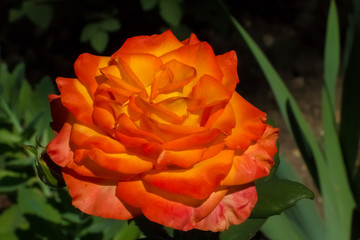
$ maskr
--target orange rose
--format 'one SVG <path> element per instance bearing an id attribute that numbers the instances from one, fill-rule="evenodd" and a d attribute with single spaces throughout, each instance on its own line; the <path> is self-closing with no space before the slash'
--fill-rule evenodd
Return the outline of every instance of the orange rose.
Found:
<path id="1" fill-rule="evenodd" d="M 194 34 L 182 42 L 178 41 L 169 30 L 159 35 L 133 37 L 127 40 L 119 50 L 110 57 L 95 56 L 86 53 L 79 56 L 74 65 L 77 78 L 56 78 L 61 95 L 49 95 L 53 119 L 52 127 L 57 134 L 47 147 L 47 151 L 52 160 L 62 168 L 63 176 L 73 200 L 73 205 L 88 214 L 117 219 L 128 219 L 143 214 L 150 220 L 176 229 L 187 230 L 195 228 L 203 230 L 222 231 L 234 224 L 240 224 L 248 218 L 257 200 L 257 194 L 253 181 L 268 174 L 273 164 L 273 158 L 278 131 L 265 123 L 266 115 L 243 99 L 235 90 L 238 81 L 237 70 L 237 58 L 234 51 L 216 56 L 208 43 L 199 41 Z"/>

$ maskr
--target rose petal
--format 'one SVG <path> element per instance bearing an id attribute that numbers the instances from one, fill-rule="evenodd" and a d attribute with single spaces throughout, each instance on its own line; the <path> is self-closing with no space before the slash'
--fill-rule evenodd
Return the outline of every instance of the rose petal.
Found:
<path id="1" fill-rule="evenodd" d="M 204 160 L 196 164 L 191 169 L 162 170 L 164 171 L 150 171 L 143 176 L 143 179 L 148 182 L 157 187 L 173 193 L 189 196 L 196 199 L 203 199 L 209 196 L 216 188 L 231 168 L 234 152 L 231 150 L 224 150 L 212 158 Z"/>
<path id="2" fill-rule="evenodd" d="M 201 133 L 194 134 L 180 138 L 174 140 L 166 143 L 163 145 L 164 149 L 173 150 L 183 150 L 195 148 L 202 146 L 208 143 L 217 137 L 220 133 L 220 131 L 216 129 L 213 129 L 208 131 Z"/>
<path id="3" fill-rule="evenodd" d="M 97 79 L 101 74 L 99 70 L 99 69 L 104 67 L 107 66 L 110 60 L 110 57 L 108 57 L 96 56 L 88 53 L 84 53 L 79 56 L 74 65 L 75 73 L 79 80 L 88 90 L 91 96 L 94 97 L 94 94 L 98 85 Z"/>
<path id="4" fill-rule="evenodd" d="M 197 77 L 199 78 L 206 74 L 211 76 L 221 81 L 223 75 L 217 63 L 212 47 L 208 43 L 204 42 L 200 42 L 192 45 L 187 45 L 167 53 L 160 57 L 164 63 L 173 60 L 177 60 L 177 61 L 193 67 L 197 70 Z M 194 80 L 193 84 L 189 84 L 189 90 L 190 92 L 193 85 L 197 83 Z"/>
<path id="5" fill-rule="evenodd" d="M 231 188 L 221 201 L 215 208 L 212 212 L 203 219 L 195 224 L 194 223 L 194 227 L 200 230 L 207 231 L 223 231 L 227 229 L 232 225 L 237 225 L 242 223 L 250 216 L 251 212 L 255 205 L 257 201 L 257 195 L 255 186 L 251 185 L 242 185 Z"/>
<path id="6" fill-rule="evenodd" d="M 114 139 L 105 132 L 100 129 L 93 127 L 89 127 L 78 123 L 74 123 L 72 127 L 71 138 L 71 143 L 78 148 L 85 149 L 99 149 L 105 152 L 110 153 L 122 153 L 126 152 L 125 147 L 118 141 Z"/>
<path id="7" fill-rule="evenodd" d="M 61 93 L 61 100 L 63 105 L 74 115 L 75 119 L 85 123 L 92 124 L 93 101 L 87 89 L 78 79 L 62 78 L 57 78 L 56 81 L 59 89 Z"/>
<path id="8" fill-rule="evenodd" d="M 157 160 L 157 167 L 162 168 L 172 164 L 183 168 L 188 168 L 192 166 L 196 163 L 202 160 L 202 156 L 206 149 L 207 148 L 202 148 L 204 149 L 197 149 L 187 150 L 177 151 L 165 150 L 162 152 Z"/>
<path id="9" fill-rule="evenodd" d="M 240 96 L 238 93 L 234 92 L 230 102 L 234 110 L 236 122 L 236 127 L 232 130 L 232 134 L 225 139 L 226 144 L 229 148 L 234 149 L 245 150 L 252 144 L 262 136 L 266 128 L 266 123 L 265 125 L 266 118 L 266 114 L 261 111 L 253 106 Z"/>
<path id="10" fill-rule="evenodd" d="M 257 141 L 257 143 L 249 147 L 242 155 L 234 157 L 233 165 L 229 173 L 226 177 L 221 183 L 221 185 L 238 185 L 248 183 L 253 181 L 257 179 L 268 175 L 273 164 L 273 157 L 276 152 L 276 140 L 278 136 L 278 129 L 272 128 L 271 126 L 267 126 L 266 130 L 263 135 L 262 138 Z"/>
<path id="11" fill-rule="evenodd" d="M 84 163 L 84 161 L 91 161 L 95 163 L 100 167 L 103 168 L 120 173 L 127 174 L 139 174 L 147 171 L 153 168 L 153 164 L 150 159 L 136 155 L 128 153 L 106 153 L 100 150 L 96 149 L 91 149 L 82 153 L 80 158 L 75 157 L 77 163 Z"/>
<path id="12" fill-rule="evenodd" d="M 185 231 L 195 228 L 207 231 L 223 231 L 233 224 L 239 224 L 245 221 L 249 216 L 257 200 L 257 196 L 255 187 L 251 185 L 236 187 L 232 188 L 230 192 L 226 189 L 214 191 L 209 198 L 202 201 L 189 199 L 183 196 L 164 192 L 144 182 L 137 180 L 138 181 L 119 182 L 117 189 L 117 196 L 133 206 L 140 208 L 145 216 L 150 220 L 169 227 Z"/>
<path id="13" fill-rule="evenodd" d="M 53 130 L 54 131 L 58 133 L 61 129 L 68 118 L 69 116 L 69 112 L 62 104 L 61 99 L 59 95 L 50 94 L 48 97 L 48 99 L 50 104 L 51 114 L 53 121 L 50 125 Z"/>
<path id="14" fill-rule="evenodd" d="M 112 58 L 120 55 L 123 53 L 145 53 L 152 54 L 158 57 L 166 53 L 174 50 L 184 45 L 176 39 L 178 38 L 173 35 L 171 31 L 168 30 L 163 33 L 159 35 L 145 36 L 139 36 L 128 38 L 122 46 L 117 52 L 113 54 Z"/>
<path id="15" fill-rule="evenodd" d="M 127 64 L 132 71 L 142 83 L 145 87 L 146 87 L 153 83 L 155 72 L 162 66 L 162 62 L 159 58 L 154 56 L 155 55 L 138 53 L 134 53 L 132 54 L 121 54 L 120 58 Z"/>
<path id="16" fill-rule="evenodd" d="M 91 215 L 124 220 L 130 219 L 141 214 L 140 210 L 129 205 L 115 196 L 117 183 L 118 181 L 83 177 L 79 176 L 67 169 L 63 169 L 63 176 L 66 184 L 72 197 L 72 204 L 83 212 Z"/>
<path id="17" fill-rule="evenodd" d="M 233 92 L 235 89 L 239 81 L 237 71 L 237 58 L 236 53 L 235 51 L 231 51 L 226 53 L 225 54 L 216 56 L 217 63 L 221 70 L 223 74 L 222 84 L 228 91 Z"/>
<path id="18" fill-rule="evenodd" d="M 66 166 L 67 164 L 73 160 L 73 158 L 74 154 L 69 145 L 70 143 L 70 138 L 72 127 L 72 119 L 68 119 L 68 122 L 64 123 L 62 128 L 61 130 L 56 136 L 53 140 L 52 139 L 48 145 L 47 144 L 46 150 L 53 162 L 62 167 Z"/>
<path id="19" fill-rule="evenodd" d="M 193 45 L 201 42 L 199 40 L 197 37 L 193 32 L 190 36 L 190 38 L 186 39 L 183 41 L 181 42 L 185 45 Z"/>
<path id="20" fill-rule="evenodd" d="M 198 109 L 203 109 L 207 107 L 213 106 L 220 103 L 229 101 L 231 97 L 231 92 L 228 91 L 219 81 L 209 75 L 205 75 L 200 78 L 198 82 L 194 87 L 191 96 L 192 102 L 193 104 L 189 106 L 189 112 Z"/>

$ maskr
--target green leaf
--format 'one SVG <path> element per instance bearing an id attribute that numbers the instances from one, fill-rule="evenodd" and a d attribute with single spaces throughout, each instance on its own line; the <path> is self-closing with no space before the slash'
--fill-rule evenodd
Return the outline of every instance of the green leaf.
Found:
<path id="1" fill-rule="evenodd" d="M 160 11 L 160 15 L 165 22 L 174 27 L 179 26 L 182 16 L 182 9 L 180 4 L 181 2 L 181 0 L 160 0 L 159 7 Z"/>
<path id="2" fill-rule="evenodd" d="M 137 239 L 140 235 L 140 229 L 136 226 L 135 222 L 132 222 L 127 225 L 124 224 L 123 227 L 118 230 L 113 239 L 114 240 L 133 240 Z"/>
<path id="3" fill-rule="evenodd" d="M 220 233 L 220 240 L 247 240 L 251 239 L 265 222 L 267 220 L 263 219 L 247 219 L 247 220 L 239 225 L 235 225 L 231 226 L 228 230 Z"/>
<path id="4" fill-rule="evenodd" d="M 338 18 L 336 6 L 334 0 L 330 1 L 330 6 L 328 15 L 326 36 L 325 43 L 324 71 L 325 88 L 329 95 L 331 102 L 331 109 L 335 110 L 335 96 L 336 84 L 338 76 L 340 57 L 340 38 Z"/>
<path id="5" fill-rule="evenodd" d="M 23 119 L 23 116 L 27 114 L 31 114 L 28 110 L 27 105 L 28 107 L 29 101 L 30 98 L 31 100 L 31 94 L 32 90 L 30 84 L 24 78 L 22 82 L 21 80 L 21 86 L 20 84 L 19 92 L 16 109 L 15 108 L 15 113 L 18 118 Z"/>
<path id="6" fill-rule="evenodd" d="M 140 0 L 140 3 L 143 11 L 149 11 L 155 8 L 159 1 L 160 0 Z"/>
<path id="7" fill-rule="evenodd" d="M 46 202 L 46 198 L 38 189 L 34 188 L 21 188 L 18 193 L 17 201 L 22 212 L 26 214 L 32 214 L 47 220 L 51 222 L 59 224 L 63 222 L 61 215 L 53 206 Z"/>
<path id="8" fill-rule="evenodd" d="M 90 41 L 91 37 L 97 32 L 98 32 L 100 28 L 100 24 L 98 23 L 89 23 L 83 28 L 80 36 L 80 40 L 81 42 L 85 42 Z"/>
<path id="9" fill-rule="evenodd" d="M 5 169 L 1 169 L 0 172 L 0 193 L 4 193 L 16 191 L 25 185 L 28 179 L 27 180 L 26 174 L 20 174 L 16 172 L 10 171 Z"/>
<path id="10" fill-rule="evenodd" d="M 16 232 L 11 232 L 7 233 L 3 233 L 5 234 L 0 233 L 0 239 L 5 240 L 18 240 L 18 238 L 15 233 Z"/>
<path id="11" fill-rule="evenodd" d="M 92 35 L 90 39 L 90 43 L 94 50 L 95 50 L 100 53 L 102 53 L 105 49 L 108 43 L 109 39 L 108 33 L 107 33 L 103 31 L 98 31 L 93 35 Z"/>
<path id="12" fill-rule="evenodd" d="M 273 216 L 269 218 L 261 228 L 261 230 L 268 238 L 276 240 L 309 240 L 297 226 L 297 225 L 292 222 L 286 215 L 282 214 L 281 215 Z"/>
<path id="13" fill-rule="evenodd" d="M 109 240 L 114 238 L 117 234 L 121 234 L 122 229 L 127 228 L 128 226 L 126 221 L 123 221 L 115 219 L 109 219 L 98 217 L 93 217 L 93 221 L 90 226 L 82 230 L 81 235 L 82 236 L 84 236 L 90 233 L 103 233 L 103 240 Z M 131 233 L 126 233 L 126 229 L 124 232 L 125 235 L 129 234 L 130 238 L 131 237 Z M 136 231 L 139 231 L 134 229 L 136 229 L 137 228 L 132 228 Z"/>
<path id="14" fill-rule="evenodd" d="M 24 16 L 24 12 L 23 9 L 10 9 L 9 14 L 9 22 L 12 23 L 20 19 Z"/>
<path id="15" fill-rule="evenodd" d="M 0 129 L 0 143 L 7 144 L 9 144 L 20 143 L 21 139 L 21 137 L 20 136 L 9 131 L 5 129 Z"/>
<path id="16" fill-rule="evenodd" d="M 52 19 L 53 14 L 52 9 L 48 5 L 44 5 L 33 2 L 27 1 L 23 3 L 23 9 L 24 11 L 32 22 L 39 27 L 45 29 L 49 26 Z"/>
<path id="17" fill-rule="evenodd" d="M 279 214 L 284 211 L 294 206 L 299 200 L 307 198 L 314 199 L 314 194 L 307 187 L 299 183 L 287 180 L 273 180 L 261 183 L 256 186 L 258 194 L 258 201 L 253 210 L 250 218 L 266 218 L 275 215 Z"/>
<path id="18" fill-rule="evenodd" d="M 14 204 L 9 208 L 5 210 L 4 210 L 0 216 L 0 234 L 13 233 L 16 229 L 20 228 L 19 229 L 25 230 L 29 228 L 29 224 L 25 218 L 24 218 L 20 209 L 18 205 Z"/>
<path id="19" fill-rule="evenodd" d="M 101 29 L 108 32 L 114 32 L 120 29 L 121 27 L 120 21 L 118 19 L 114 18 L 108 18 L 104 20 L 100 23 L 100 25 Z"/>

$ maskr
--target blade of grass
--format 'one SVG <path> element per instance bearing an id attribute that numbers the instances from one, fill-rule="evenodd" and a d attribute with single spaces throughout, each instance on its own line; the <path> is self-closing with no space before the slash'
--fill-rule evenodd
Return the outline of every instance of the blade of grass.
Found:
<path id="1" fill-rule="evenodd" d="M 288 217 L 291 220 L 297 224 L 307 237 L 307 239 L 312 240 L 325 239 L 325 235 L 324 222 L 320 215 L 319 211 L 316 206 L 314 201 L 308 201 L 300 201 L 292 208 L 286 211 L 285 213 Z M 283 155 L 280 154 L 280 164 L 278 170 L 276 174 L 279 178 L 288 179 L 297 182 L 303 182 L 293 168 Z"/>
<path id="2" fill-rule="evenodd" d="M 333 226 L 334 227 L 343 229 L 343 234 L 342 239 L 350 239 L 350 234 L 352 214 L 355 204 L 348 180 L 347 173 L 345 167 L 337 131 L 335 119 L 335 92 L 340 60 L 340 45 L 339 26 L 337 12 L 337 8 L 334 0 L 331 0 L 328 16 L 326 37 L 325 42 L 324 71 L 324 83 L 322 97 L 322 116 L 324 132 L 324 153 L 326 157 L 329 173 L 334 190 L 336 207 L 330 205 L 329 207 L 334 209 L 339 217 L 339 225 Z"/>
<path id="3" fill-rule="evenodd" d="M 290 130 L 294 133 L 294 128 L 299 128 L 298 130 L 303 134 L 305 142 L 310 148 L 312 152 L 319 176 L 320 189 L 324 198 L 324 207 L 326 219 L 326 229 L 329 229 L 326 239 L 346 239 L 348 229 L 344 229 L 340 228 L 338 212 L 334 207 L 338 206 L 337 202 L 339 199 L 336 195 L 336 190 L 329 175 L 324 156 L 310 128 L 307 124 L 298 106 L 283 82 L 278 74 L 264 54 L 258 46 L 241 25 L 229 14 L 230 17 L 233 23 L 243 38 L 256 59 L 268 81 L 272 89 L 281 112 Z M 289 118 L 289 108 L 295 117 L 294 119 L 296 122 L 297 126 L 292 125 Z M 301 139 L 296 139 L 299 146 L 305 143 L 298 141 Z M 306 161 L 307 164 L 312 162 Z M 305 156 L 305 161 L 307 160 Z"/>
<path id="4" fill-rule="evenodd" d="M 332 109 L 335 109 L 335 93 L 340 61 L 340 41 L 339 26 L 337 10 L 335 2 L 333 0 L 330 2 L 330 6 L 328 14 L 327 26 L 326 35 L 325 47 L 324 70 L 325 68 L 324 75 L 324 84 L 330 97 Z"/>
<path id="5" fill-rule="evenodd" d="M 270 217 L 264 224 L 261 228 L 261 231 L 269 238 L 275 240 L 281 239 L 302 240 L 309 240 L 306 236 L 286 215 L 283 214 Z"/>

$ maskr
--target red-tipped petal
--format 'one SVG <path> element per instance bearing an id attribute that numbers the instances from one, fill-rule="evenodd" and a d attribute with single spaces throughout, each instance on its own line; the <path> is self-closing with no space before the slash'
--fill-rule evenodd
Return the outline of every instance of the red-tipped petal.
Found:
<path id="1" fill-rule="evenodd" d="M 272 128 L 271 126 L 267 126 L 267 128 L 264 133 L 261 139 L 258 140 L 257 143 L 251 146 L 241 155 L 234 157 L 233 165 L 229 173 L 226 177 L 221 183 L 221 185 L 238 185 L 248 183 L 253 181 L 257 179 L 268 175 L 273 165 L 273 157 L 276 152 L 276 140 L 278 136 L 278 129 Z"/>
<path id="2" fill-rule="evenodd" d="M 130 219 L 141 214 L 140 210 L 129 205 L 116 196 L 116 192 L 117 180 L 110 180 L 82 177 L 77 175 L 68 169 L 63 169 L 63 176 L 66 184 L 72 197 L 72 204 L 87 214 L 109 218 L 125 220 Z"/>
<path id="3" fill-rule="evenodd" d="M 61 130 L 53 140 L 47 145 L 46 150 L 52 160 L 53 161 L 58 165 L 62 167 L 65 167 L 68 163 L 72 161 L 73 159 L 74 154 L 70 147 L 70 138 L 72 126 L 72 121 L 64 123 L 62 128 Z"/>
<path id="4" fill-rule="evenodd" d="M 228 193 L 224 197 L 221 201 L 211 213 L 203 219 L 195 224 L 194 225 L 195 228 L 205 231 L 223 231 L 227 229 L 232 225 L 237 225 L 243 223 L 250 215 L 257 201 L 257 195 L 255 186 L 251 185 L 243 185 L 241 186 L 237 186 L 233 188 L 230 188 Z"/>

